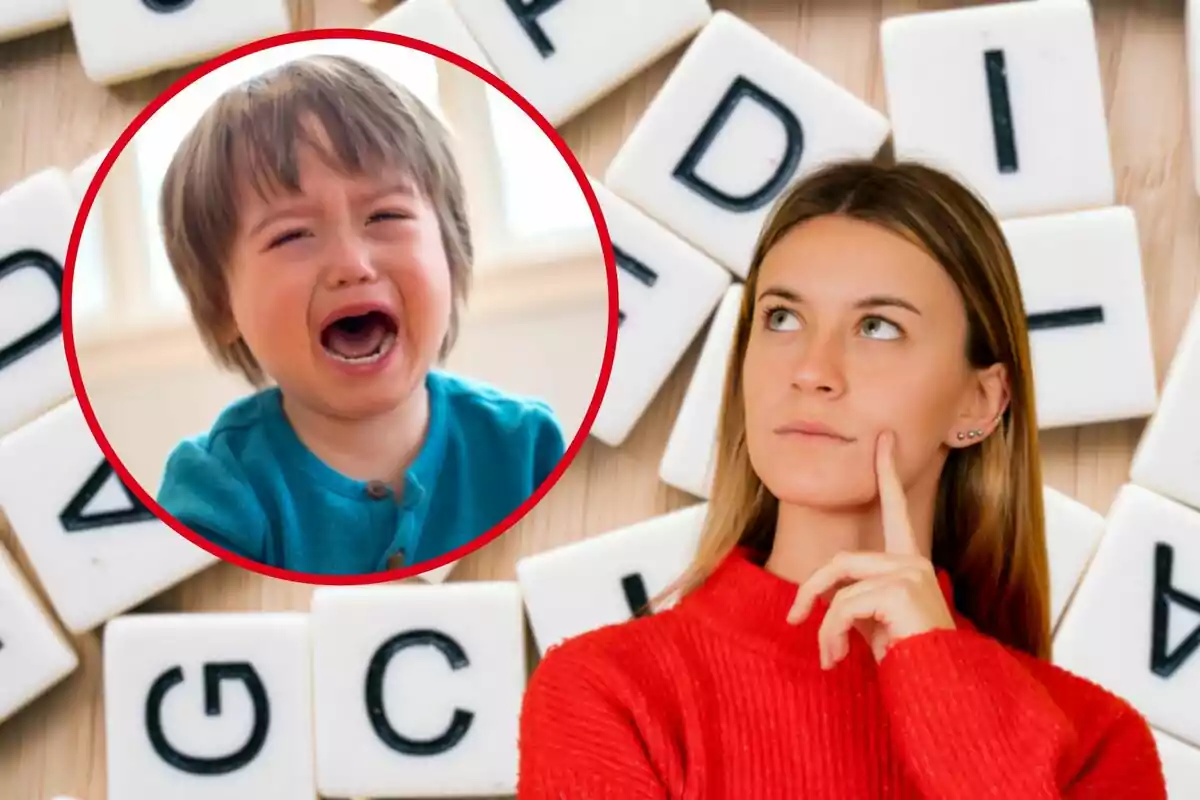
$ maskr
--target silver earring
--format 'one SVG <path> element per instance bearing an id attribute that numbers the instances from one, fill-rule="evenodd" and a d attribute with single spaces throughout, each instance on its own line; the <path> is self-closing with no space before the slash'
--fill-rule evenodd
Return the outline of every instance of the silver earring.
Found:
<path id="1" fill-rule="evenodd" d="M 957 438 L 960 442 L 966 438 L 974 439 L 983 436 L 982 431 L 977 429 L 969 430 L 965 435 L 962 431 L 957 433 Z"/>

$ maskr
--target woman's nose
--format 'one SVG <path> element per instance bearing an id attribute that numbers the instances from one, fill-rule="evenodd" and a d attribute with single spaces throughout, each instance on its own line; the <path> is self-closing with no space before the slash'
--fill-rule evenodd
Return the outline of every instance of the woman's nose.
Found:
<path id="1" fill-rule="evenodd" d="M 800 390 L 817 392 L 825 394 L 840 394 L 845 389 L 844 358 L 841 342 L 834 337 L 811 337 L 800 350 L 792 375 L 793 385 Z"/>

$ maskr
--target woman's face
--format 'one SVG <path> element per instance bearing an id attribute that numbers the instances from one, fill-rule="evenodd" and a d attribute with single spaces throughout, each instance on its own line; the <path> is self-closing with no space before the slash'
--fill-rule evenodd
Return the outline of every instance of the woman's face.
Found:
<path id="1" fill-rule="evenodd" d="M 896 466 L 906 485 L 928 474 L 935 484 L 949 446 L 960 446 L 955 434 L 977 428 L 989 430 L 988 419 L 996 415 L 999 366 L 985 373 L 972 368 L 966 358 L 967 321 L 964 303 L 952 279 L 931 256 L 902 237 L 879 226 L 841 216 L 825 216 L 794 227 L 766 254 L 758 276 L 751 333 L 743 365 L 747 444 L 753 468 L 768 489 L 784 503 L 831 508 L 869 503 L 876 494 L 875 451 L 878 435 L 888 428 L 896 433 Z"/>

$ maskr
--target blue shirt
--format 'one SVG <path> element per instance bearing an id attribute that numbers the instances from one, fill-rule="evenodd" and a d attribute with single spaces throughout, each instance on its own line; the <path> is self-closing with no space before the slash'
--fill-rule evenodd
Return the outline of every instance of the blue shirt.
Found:
<path id="1" fill-rule="evenodd" d="M 301 572 L 331 574 L 363 574 L 385 570 L 395 555 L 408 565 L 431 559 L 470 542 L 493 528 L 531 496 L 563 457 L 565 448 L 561 429 L 546 403 L 507 396 L 492 388 L 434 370 L 428 376 L 429 418 L 425 442 L 405 476 L 404 489 L 399 498 L 382 484 L 351 479 L 330 468 L 301 442 L 284 414 L 279 388 L 270 388 L 236 402 L 224 410 L 208 433 L 183 441 L 170 454 L 157 500 L 168 513 L 212 543 L 262 564 Z"/>

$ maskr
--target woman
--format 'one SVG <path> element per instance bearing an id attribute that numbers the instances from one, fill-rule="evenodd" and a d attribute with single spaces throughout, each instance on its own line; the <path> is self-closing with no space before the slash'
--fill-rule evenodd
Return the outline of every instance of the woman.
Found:
<path id="1" fill-rule="evenodd" d="M 1016 271 L 998 225 L 981 202 L 954 179 L 922 165 L 855 162 L 829 166 L 797 184 L 777 205 L 763 231 L 747 277 L 724 394 L 711 502 L 696 559 L 677 585 L 678 602 L 649 616 L 581 635 L 548 651 L 530 680 L 521 719 L 520 798 L 939 798 L 1165 798 L 1164 778 L 1149 727 L 1128 703 L 1049 664 L 1048 573 L 1030 350 Z"/>

